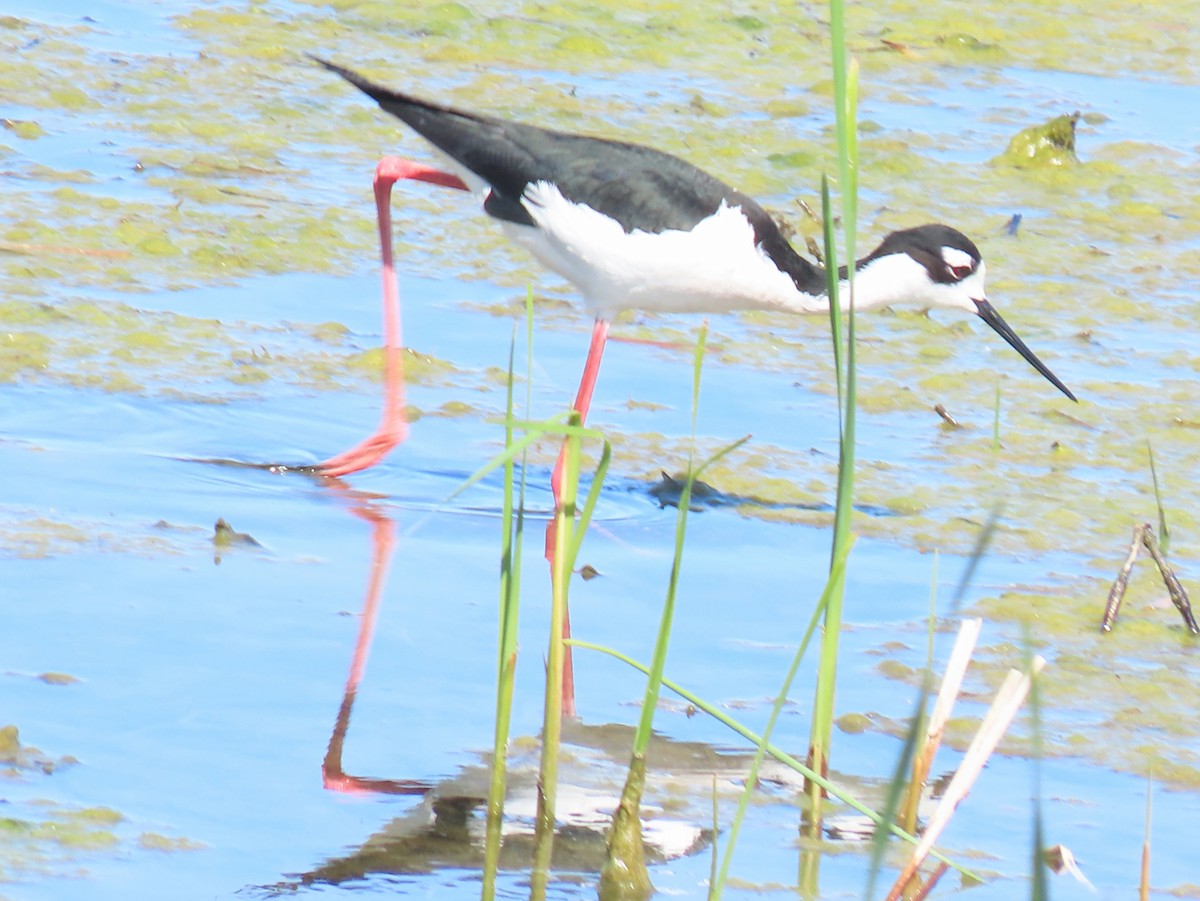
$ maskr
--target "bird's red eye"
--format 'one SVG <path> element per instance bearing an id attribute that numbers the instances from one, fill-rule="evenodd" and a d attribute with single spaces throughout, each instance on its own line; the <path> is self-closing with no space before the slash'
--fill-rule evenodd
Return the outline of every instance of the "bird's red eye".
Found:
<path id="1" fill-rule="evenodd" d="M 950 266 L 950 273 L 956 281 L 960 281 L 972 273 L 972 267 L 968 265 L 959 265 L 957 266 Z"/>

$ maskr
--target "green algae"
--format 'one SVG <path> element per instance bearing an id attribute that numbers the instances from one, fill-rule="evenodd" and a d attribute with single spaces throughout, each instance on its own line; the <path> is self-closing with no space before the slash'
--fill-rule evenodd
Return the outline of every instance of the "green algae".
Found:
<path id="1" fill-rule="evenodd" d="M 110 808 L 104 807 L 91 807 L 78 810 L 73 813 L 73 818 L 81 823 L 97 825 L 113 826 L 126 820 L 124 815 Z"/>
<path id="2" fill-rule="evenodd" d="M 460 401 L 448 401 L 443 404 L 434 412 L 431 415 L 447 418 L 478 417 L 483 413 L 482 409 L 474 405 Z"/>
<path id="3" fill-rule="evenodd" d="M 24 372 L 37 373 L 45 370 L 49 366 L 51 341 L 47 336 L 36 332 L 7 332 L 0 335 L 0 381 L 9 382 L 16 380 Z"/>
<path id="4" fill-rule="evenodd" d="M 55 303 L 10 300 L 0 302 L 0 382 L 53 382 L 110 391 L 153 394 L 177 392 L 182 384 L 219 395 L 272 380 L 326 390 L 377 381 L 383 372 L 384 352 L 379 347 L 361 351 L 350 343 L 351 333 L 340 323 L 295 328 L 220 322 L 209 318 L 143 311 L 128 304 L 69 299 Z M 409 349 L 404 355 L 407 377 L 411 383 L 473 384 L 477 376 L 462 372 L 450 362 Z M 297 333 L 313 336 L 316 345 L 297 340 Z"/>
<path id="5" fill-rule="evenodd" d="M 33 774 L 50 775 L 62 768 L 78 762 L 72 757 L 53 758 L 35 747 L 22 744 L 17 726 L 10 724 L 0 726 L 0 777 L 15 779 L 24 778 Z"/>
<path id="6" fill-rule="evenodd" d="M 149 525 L 137 523 L 126 524 L 119 530 L 114 529 L 112 521 L 65 520 L 41 513 L 34 513 L 0 504 L 0 557 L 9 556 L 24 559 L 42 559 L 77 553 L 119 553 L 150 557 L 183 555 L 195 546 L 195 542 L 184 544 Z"/>
<path id="7" fill-rule="evenodd" d="M 862 734 L 868 732 L 872 727 L 872 721 L 870 717 L 865 714 L 857 713 L 847 713 L 837 717 L 835 724 L 842 733 L 853 735 Z"/>
<path id="8" fill-rule="evenodd" d="M 103 855 L 127 856 L 132 843 L 127 836 L 129 821 L 121 811 L 102 805 L 78 807 L 42 800 L 23 801 L 14 798 L 6 802 L 6 815 L 0 818 L 0 881 L 50 876 L 78 876 L 83 874 L 79 864 Z M 29 781 L 51 777 L 63 767 L 79 763 L 71 756 L 54 758 L 31 746 L 23 744 L 17 726 L 9 724 L 0 727 L 0 779 Z M 191 850 L 202 846 L 185 838 L 167 839 L 160 836 L 157 844 L 138 840 L 137 847 L 162 851 Z M 79 680 L 62 673 L 46 673 L 38 678 L 49 684 L 69 684 Z"/>
<path id="9" fill-rule="evenodd" d="M 62 686 L 75 684 L 81 681 L 79 678 L 67 673 L 53 672 L 47 672 L 39 675 L 37 678 L 46 684 Z"/>
<path id="10" fill-rule="evenodd" d="M 13 803 L 13 814 L 0 819 L 0 879 L 21 879 L 87 876 L 87 862 L 105 858 L 128 858 L 133 851 L 168 853 L 203 849 L 204 845 L 184 837 L 169 837 L 146 831 L 135 839 L 130 833 L 130 824 L 123 813 L 107 807 L 77 808 L 46 801 Z"/>
<path id="11" fill-rule="evenodd" d="M 16 727 L 10 724 L 0 727 L 0 760 L 7 763 L 12 761 L 16 755 L 20 753 L 21 747 L 19 739 L 19 733 Z"/>
<path id="12" fill-rule="evenodd" d="M 184 837 L 172 837 L 153 832 L 145 832 L 138 836 L 137 846 L 144 850 L 169 853 L 180 851 L 197 851 L 207 848 L 206 844 Z"/>
<path id="13" fill-rule="evenodd" d="M 801 151 L 783 152 L 771 154 L 767 157 L 767 161 L 774 166 L 786 169 L 803 169 L 810 168 L 817 164 L 819 160 L 818 156 L 813 151 Z"/>
<path id="14" fill-rule="evenodd" d="M 77 853 L 115 850 L 122 840 L 111 828 L 123 822 L 125 818 L 120 814 L 107 808 L 86 808 L 80 809 L 56 808 L 48 819 L 39 822 L 27 823 L 25 839 L 31 843 L 46 843 L 57 847 L 60 853 L 71 855 Z"/>
<path id="15" fill-rule="evenodd" d="M 45 136 L 46 132 L 42 126 L 35 121 L 5 119 L 0 122 L 9 132 L 19 139 L 24 140 L 35 140 Z"/>
<path id="16" fill-rule="evenodd" d="M 1070 166 L 1079 163 L 1075 148 L 1076 126 L 1081 115 L 1077 112 L 1072 114 L 1058 116 L 1042 124 L 1028 127 L 1022 130 L 1012 138 L 1004 152 L 992 160 L 993 165 L 1004 165 L 1022 169 Z"/>
<path id="17" fill-rule="evenodd" d="M 411 348 L 404 348 L 403 365 L 406 378 L 418 383 L 436 381 L 456 373 L 457 369 L 452 363 L 415 350 Z M 386 351 L 382 348 L 373 348 L 352 356 L 348 361 L 350 371 L 377 379 L 381 378 L 384 370 Z"/>
<path id="18" fill-rule="evenodd" d="M 261 543 L 248 533 L 238 532 L 227 522 L 223 518 L 219 518 L 214 525 L 212 540 L 213 546 L 218 549 L 222 549 L 234 547 L 241 547 L 262 548 Z"/>
<path id="19" fill-rule="evenodd" d="M 1053 590 L 1029 586 L 977 601 L 967 613 L 995 620 L 1026 624 L 1034 649 L 1049 659 L 1041 678 L 1043 713 L 1054 723 L 1052 740 L 1043 740 L 1043 753 L 1059 757 L 1086 757 L 1102 765 L 1142 776 L 1152 768 L 1157 781 L 1179 788 L 1200 789 L 1200 755 L 1189 740 L 1194 737 L 1193 684 L 1199 673 L 1188 649 L 1194 644 L 1169 604 L 1160 604 L 1147 581 L 1132 581 L 1122 616 L 1112 634 L 1101 633 L 1098 624 L 1108 586 L 1097 578 L 1080 585 L 1067 585 Z M 971 697 L 985 698 L 996 690 L 1010 666 L 1022 657 L 1022 650 L 1005 641 L 984 641 L 974 655 L 965 690 Z M 1020 721 L 1001 746 L 1004 753 L 1027 753 L 1033 740 Z M 902 663 L 888 659 L 879 666 L 880 674 L 912 685 L 912 673 Z M 974 728 L 970 717 L 958 727 L 947 727 L 950 744 L 964 748 Z M 1174 736 L 1176 740 L 1147 745 L 1143 738 L 1148 735 Z"/>

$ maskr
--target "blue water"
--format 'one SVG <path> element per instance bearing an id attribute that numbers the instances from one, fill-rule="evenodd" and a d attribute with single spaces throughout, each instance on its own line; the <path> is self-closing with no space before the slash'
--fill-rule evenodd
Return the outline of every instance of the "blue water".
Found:
<path id="1" fill-rule="evenodd" d="M 1158 80 L 1007 68 L 999 71 L 964 69 L 947 72 L 941 85 L 923 86 L 912 107 L 897 103 L 890 93 L 884 102 L 866 96 L 860 114 L 892 131 L 918 130 L 922 135 L 935 136 L 948 162 L 977 163 L 991 158 L 1016 130 L 1062 114 L 1079 111 L 1085 114 L 1077 140 L 1079 157 L 1086 160 L 1096 146 L 1119 141 L 1134 141 L 1153 144 L 1192 156 L 1200 151 L 1200 121 L 1194 116 L 1179 113 L 1200 106 L 1200 85 Z M 1104 120 L 1089 125 L 1086 114 L 1096 114 Z"/>
<path id="2" fill-rule="evenodd" d="M 150 372 L 144 394 L 108 393 L 39 382 L 0 384 L 0 470 L 9 474 L 0 506 L 4 625 L 0 637 L 0 721 L 20 725 L 23 742 L 80 761 L 49 776 L 28 772 L 2 783 L 0 816 L 41 818 L 40 798 L 68 806 L 108 806 L 124 814 L 116 851 L 75 852 L 15 871 L 0 893 L 29 901 L 254 897 L 354 851 L 417 806 L 413 797 L 383 793 L 352 797 L 322 788 L 321 767 L 340 706 L 371 572 L 373 527 L 364 508 L 397 531 L 375 637 L 346 740 L 343 768 L 352 775 L 439 783 L 479 764 L 491 742 L 500 491 L 494 476 L 447 503 L 444 499 L 499 448 L 502 395 L 487 371 L 506 365 L 511 322 L 474 309 L 519 293 L 490 283 L 421 279 L 418 255 L 401 261 L 409 344 L 458 367 L 454 383 L 410 386 L 410 401 L 424 411 L 465 399 L 479 414 L 419 420 L 407 445 L 341 490 L 306 477 L 199 462 L 208 458 L 312 464 L 358 440 L 375 422 L 379 399 L 371 386 L 317 392 L 279 380 L 253 392 L 186 383 L 186 374 Z M 691 517 L 669 675 L 759 728 L 825 577 L 830 535 L 822 528 L 774 523 L 718 507 Z M 1001 74 L 955 73 L 918 108 L 864 102 L 863 114 L 896 131 L 912 127 L 947 136 L 947 160 L 977 161 L 1018 112 L 1073 107 L 1110 116 L 1088 136 L 1105 142 L 1146 137 L 1188 154 L 1199 144 L 1196 86 L 1009 69 Z M 614 480 L 602 499 L 582 555 L 603 577 L 574 585 L 575 634 L 646 659 L 670 569 L 675 512 L 661 509 L 636 479 Z M 922 665 L 934 558 L 905 546 L 863 537 L 850 570 L 839 709 L 902 719 L 913 709 L 913 690 L 877 672 L 880 648 L 910 667 Z M 365 259 L 360 271 L 339 278 L 292 275 L 191 290 L 91 296 L 155 311 L 219 318 L 234 330 L 268 326 L 283 346 L 311 345 L 305 333 L 282 331 L 288 323 L 344 322 L 364 347 L 378 344 L 377 278 Z M 808 387 L 829 374 L 802 369 L 785 351 L 765 367 L 715 362 L 706 368 L 699 434 L 719 444 L 753 431 L 756 441 L 827 460 L 836 452 L 837 422 L 829 396 Z M 1041 788 L 1050 840 L 1070 846 L 1103 897 L 1129 896 L 1139 867 L 1144 782 L 1067 757 L 1044 763 Z M 980 867 L 1000 874 L 971 897 L 1005 899 L 1026 894 L 1031 764 L 1023 758 L 995 758 L 946 837 L 947 849 L 993 854 Z M 612 343 L 591 420 L 627 433 L 686 434 L 690 427 L 691 351 Z M 129 139 L 95 119 L 38 113 L 50 136 L 22 149 L 22 161 L 94 172 L 105 190 L 133 200 L 157 192 L 128 175 Z M 550 450 L 530 466 L 530 520 L 515 736 L 537 735 L 548 587 L 540 551 Z M 82 43 L 96 53 L 194 53 L 167 18 L 188 4 L 89 4 Z M 747 882 L 790 885 L 795 881 L 795 811 L 786 790 L 753 811 L 733 872 Z M 535 416 L 569 404 L 587 337 L 587 321 L 559 312 L 540 322 L 535 342 Z M 1195 793 L 1155 790 L 1154 883 L 1165 887 L 1196 880 L 1191 825 L 1200 805 Z M 634 720 L 642 678 L 603 656 L 578 657 L 580 717 L 587 727 Z M 863 414 L 860 453 L 914 479 L 930 477 L 927 430 L 903 414 Z M 473 898 L 479 874 L 469 868 L 448 868 L 431 875 L 384 875 L 300 893 Z M 967 599 L 1077 576 L 1084 564 L 1072 556 L 984 559 Z M 899 742 L 871 733 L 836 737 L 836 765 L 856 791 L 890 775 Z M 744 741 L 672 704 L 656 725 L 673 742 L 745 753 Z M 703 853 L 654 869 L 663 894 L 702 897 L 710 863 Z M 804 669 L 775 741 L 801 754 L 807 739 L 811 673 Z M 823 862 L 823 883 L 831 896 L 858 895 L 866 855 L 834 854 Z M 82 22 L 77 3 L 14 2 L 6 13 L 66 25 Z M 944 618 L 966 562 L 947 555 L 936 562 L 937 612 Z M 138 848 L 138 836 L 149 831 L 202 843 L 200 850 L 163 853 Z M 210 531 L 220 517 L 260 545 L 214 551 Z M 823 321 L 788 323 L 789 341 L 826 342 Z M 591 897 L 590 875 L 555 885 L 556 898 Z M 342 171 L 315 178 L 314 191 L 335 190 L 357 176 Z M 174 399 L 166 389 L 214 391 L 218 405 Z M 48 670 L 73 674 L 79 684 L 52 687 L 33 677 Z M 1129 378 L 1166 378 L 1171 368 L 1149 360 Z M 1094 897 L 1065 877 L 1054 884 L 1056 897 Z M 1123 339 L 1143 349 L 1163 338 L 1133 328 Z M 646 470 L 683 468 L 682 458 L 640 460 Z M 716 320 L 713 335 L 746 333 L 738 320 Z M 505 896 L 524 896 L 523 875 L 508 875 Z M 655 401 L 665 409 L 629 408 L 628 398 Z M 7 107 L 4 115 L 35 118 L 25 107 Z M 948 770 L 958 758 L 948 750 L 936 769 Z M 678 80 L 648 89 L 669 97 Z M 979 715 L 975 699 L 959 712 Z"/>
<path id="3" fill-rule="evenodd" d="M 0 394 L 10 411 L 0 465 L 19 476 L 5 493 L 6 522 L 42 515 L 78 525 L 85 538 L 55 546 L 45 559 L 6 559 L 6 628 L 0 640 L 4 718 L 21 725 L 23 739 L 53 755 L 75 754 L 82 762 L 50 778 L 28 776 L 5 790 L 17 812 L 46 794 L 67 805 L 109 805 L 127 816 L 120 855 L 79 855 L 89 898 L 221 897 L 304 873 L 356 846 L 416 802 L 401 796 L 349 797 L 321 789 L 320 767 L 341 698 L 369 571 L 371 527 L 352 512 L 354 499 L 301 476 L 219 467 L 179 458 L 216 456 L 310 462 L 356 438 L 375 413 L 372 392 L 311 393 L 283 388 L 261 398 L 211 405 L 45 387 L 4 386 Z M 345 770 L 356 775 L 437 782 L 474 763 L 490 744 L 499 489 L 493 478 L 444 506 L 440 502 L 497 446 L 499 426 L 475 419 L 424 419 L 415 426 L 409 444 L 352 481 L 400 533 L 371 656 L 346 743 Z M 828 535 L 823 529 L 773 524 L 716 509 L 692 516 L 670 674 L 704 697 L 722 699 L 751 727 L 761 727 L 827 567 Z M 645 659 L 669 569 L 675 512 L 616 486 L 603 499 L 582 557 L 604 576 L 575 586 L 572 603 L 576 634 Z M 922 660 L 933 558 L 862 538 L 850 576 L 840 708 L 904 716 L 911 707 L 910 689 L 874 673 L 880 644 L 901 641 L 911 650 L 892 653 L 916 667 Z M 1042 790 L 1054 839 L 1073 847 L 1096 884 L 1129 886 L 1136 868 L 1141 782 L 1071 761 L 1047 763 Z M 956 821 L 949 846 L 987 847 L 1009 858 L 1002 872 L 1023 872 L 1029 762 L 995 761 Z M 537 519 L 530 527 L 515 735 L 536 735 L 547 590 Z M 491 352 L 472 324 L 493 332 L 498 322 L 436 302 L 445 286 L 406 278 L 410 333 L 426 335 L 436 353 Z M 584 724 L 628 720 L 642 689 L 639 676 L 604 657 L 579 656 L 580 714 Z M 780 803 L 751 824 L 736 871 L 753 880 L 790 880 L 792 806 Z M 678 357 L 615 343 L 605 392 L 620 398 L 622 371 L 636 369 L 671 395 L 686 393 L 691 367 Z M 898 745 L 870 734 L 837 738 L 839 770 L 885 778 Z M 986 559 L 973 589 L 987 594 L 1040 572 L 1072 570 L 1071 558 Z M 676 706 L 657 725 L 674 739 L 739 748 L 741 741 L 702 717 L 687 719 Z M 654 872 L 660 889 L 693 895 L 701 890 L 708 866 L 703 855 Z M 577 358 L 566 352 L 540 355 L 540 392 L 568 396 Z M 1186 830 L 1167 831 L 1156 840 L 1156 877 L 1184 879 Z M 141 299 L 145 306 L 201 299 L 214 314 L 232 313 L 244 286 Z M 209 530 L 218 516 L 257 539 L 262 548 L 230 549 L 216 565 Z M 26 877 L 9 894 L 28 899 L 77 898 L 80 882 Z M 136 836 L 146 830 L 203 842 L 205 850 L 167 854 L 135 850 Z M 476 878 L 466 871 L 408 887 L 440 897 L 474 897 Z M 729 368 L 708 373 L 717 397 L 725 380 L 766 379 L 752 394 L 778 393 L 789 377 Z M 1155 798 L 1159 822 L 1185 822 L 1195 814 L 1195 796 L 1170 792 Z M 826 884 L 857 886 L 863 862 L 854 855 L 829 860 Z M 964 562 L 944 556 L 938 565 L 939 609 L 944 615 Z M 304 294 L 287 278 L 255 308 L 264 321 L 290 310 L 272 305 Z M 800 751 L 808 721 L 791 710 L 781 722 L 776 742 Z M 83 682 L 55 688 L 27 678 L 47 669 L 71 673 Z M 531 507 L 547 509 L 546 468 L 532 469 Z M 367 275 L 340 285 L 343 296 L 368 291 L 374 281 Z M 1012 884 L 1002 880 L 979 890 L 981 897 L 1011 897 Z M 1130 853 L 1085 854 L 1102 829 L 1110 846 Z M 354 888 L 389 893 L 395 885 L 383 876 Z M 419 406 L 444 389 L 413 387 L 411 400 Z M 369 313 L 347 311 L 350 327 L 369 329 Z M 793 694 L 802 705 L 813 688 L 806 673 Z M 765 414 L 749 403 L 736 413 L 754 421 Z M 813 424 L 797 418 L 805 442 Z M 623 416 L 614 403 L 599 418 Z"/>

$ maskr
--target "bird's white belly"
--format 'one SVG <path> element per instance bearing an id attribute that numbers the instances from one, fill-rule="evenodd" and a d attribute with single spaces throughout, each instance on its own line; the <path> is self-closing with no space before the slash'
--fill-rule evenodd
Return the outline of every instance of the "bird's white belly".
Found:
<path id="1" fill-rule="evenodd" d="M 610 318 L 624 309 L 670 312 L 716 313 L 752 308 L 805 312 L 813 308 L 815 300 L 799 293 L 793 281 L 755 245 L 753 229 L 739 208 L 723 206 L 714 214 L 698 223 L 691 231 L 674 230 L 652 233 L 636 230 L 627 234 L 617 221 L 589 207 L 566 200 L 554 186 L 541 182 L 527 189 L 525 204 L 538 226 L 532 227 L 503 223 L 508 237 L 529 249 L 546 266 L 578 286 L 595 315 Z"/>

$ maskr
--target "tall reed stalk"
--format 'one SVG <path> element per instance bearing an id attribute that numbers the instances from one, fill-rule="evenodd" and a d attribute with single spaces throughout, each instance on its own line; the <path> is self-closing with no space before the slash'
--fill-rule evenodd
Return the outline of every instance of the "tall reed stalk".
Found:
<path id="1" fill-rule="evenodd" d="M 566 451 L 560 502 L 555 510 L 553 555 L 551 563 L 551 581 L 552 589 L 549 645 L 546 660 L 546 684 L 543 717 L 542 746 L 537 793 L 534 860 L 530 881 L 530 897 L 535 901 L 545 898 L 553 852 L 558 773 L 558 761 L 562 727 L 563 673 L 566 647 L 563 637 L 563 626 L 567 611 L 569 580 L 611 459 L 611 446 L 597 431 L 582 427 L 580 413 L 572 409 L 564 433 Z M 599 463 L 582 511 L 577 508 L 582 441 L 584 437 L 601 438 L 603 446 Z"/>
<path id="2" fill-rule="evenodd" d="M 851 537 L 840 557 L 835 561 L 833 569 L 812 615 L 807 629 L 794 655 L 792 663 L 777 696 L 766 727 L 761 736 L 756 737 L 757 750 L 748 773 L 726 844 L 726 849 L 717 877 L 710 886 L 709 899 L 715 901 L 720 898 L 727 879 L 734 851 L 750 800 L 757 788 L 758 773 L 766 753 L 771 749 L 770 738 L 810 641 L 828 608 L 832 591 L 843 576 L 846 559 L 853 542 Z M 807 784 L 817 786 L 818 791 L 831 789 L 824 773 L 797 765 L 796 770 L 804 773 Z M 780 760 L 778 753 L 772 751 L 773 756 Z"/>
<path id="3" fill-rule="evenodd" d="M 552 573 L 552 616 L 547 664 L 546 704 L 544 709 L 543 742 L 535 832 L 535 857 L 531 880 L 531 898 L 545 897 L 554 833 L 558 754 L 561 731 L 562 674 L 565 646 L 562 634 L 569 578 L 608 469 L 612 447 L 599 431 L 583 427 L 576 411 L 539 421 L 516 419 L 513 414 L 513 353 L 510 349 L 504 450 L 488 461 L 445 498 L 445 504 L 501 466 L 506 470 L 502 516 L 500 602 L 496 719 L 492 779 L 489 787 L 483 898 L 493 899 L 502 837 L 506 752 L 510 724 L 516 661 L 519 579 L 524 519 L 525 478 L 523 465 L 518 500 L 514 508 L 515 460 L 524 455 L 531 444 L 549 435 L 565 439 L 567 451 L 563 483 L 563 501 L 556 513 L 555 552 Z M 577 510 L 581 441 L 600 441 L 601 455 L 582 511 Z M 532 342 L 531 299 L 526 302 L 528 344 Z M 531 386 L 527 384 L 526 405 L 530 406 Z M 525 433 L 517 439 L 518 429 Z"/>
<path id="4" fill-rule="evenodd" d="M 854 285 L 858 161 L 856 131 L 857 87 L 857 63 L 847 60 L 844 12 L 842 0 L 830 0 L 831 41 L 837 138 L 839 184 L 849 292 L 847 326 L 843 345 L 834 219 L 827 181 L 823 179 L 822 196 L 827 287 L 840 415 L 839 465 L 830 571 L 832 584 L 826 607 L 810 737 L 809 764 L 816 773 L 827 774 L 832 733 L 837 660 L 844 592 L 844 568 L 836 565 L 848 552 L 853 506 L 857 390 Z M 807 786 L 808 806 L 804 834 L 813 840 L 820 837 L 822 789 L 811 781 Z M 816 889 L 816 856 L 802 854 L 800 885 Z"/>
<path id="5" fill-rule="evenodd" d="M 885 821 L 880 814 L 835 784 L 809 769 L 805 764 L 770 742 L 767 734 L 759 735 L 727 714 L 720 705 L 706 700 L 664 676 L 662 685 L 692 706 L 721 723 L 750 743 L 763 749 L 777 761 L 821 786 L 829 795 L 834 797 L 881 828 L 910 844 L 916 845 L 919 840 L 893 823 Z M 612 648 L 572 637 L 566 642 L 570 646 L 604 653 L 649 676 L 650 667 Z M 813 618 L 797 653 L 797 663 L 802 659 L 809 640 L 819 624 L 824 605 L 823 598 L 816 606 Z M 957 870 L 968 881 L 981 881 L 974 873 L 935 850 L 929 856 Z M 746 781 L 752 785 L 758 771 L 752 770 Z M 714 877 L 710 885 L 717 886 L 720 877 Z M 733 842 L 733 827 L 726 848 Z M 720 893 L 710 890 L 709 897 L 716 897 Z M 752 790 L 746 797 L 748 805 Z"/>
<path id="6" fill-rule="evenodd" d="M 601 872 L 600 897 L 603 901 L 647 898 L 653 890 L 645 864 L 640 817 L 640 804 L 645 785 L 647 751 L 652 733 L 653 721 L 663 683 L 666 659 L 673 622 L 691 498 L 695 482 L 704 470 L 747 441 L 749 435 L 724 448 L 697 467 L 694 460 L 694 451 L 702 365 L 706 346 L 707 328 L 706 322 L 700 329 L 694 356 L 691 422 L 691 444 L 686 478 L 678 500 L 673 561 L 642 705 L 639 723 L 635 734 L 629 769 L 623 791 L 609 832 L 605 865 Z"/>
<path id="7" fill-rule="evenodd" d="M 515 458 L 509 455 L 504 464 L 504 489 L 501 520 L 502 524 L 496 708 L 491 778 L 488 794 L 484 875 L 482 901 L 493 901 L 502 839 L 504 802 L 506 791 L 507 745 L 510 731 L 517 656 L 521 558 L 523 543 L 524 512 L 526 485 L 525 458 L 522 454 L 520 484 L 514 511 Z M 514 443 L 514 367 L 517 327 L 514 323 L 508 363 L 505 428 L 505 450 L 510 452 Z M 532 379 L 532 290 L 526 294 L 526 411 L 531 407 Z"/>
<path id="8" fill-rule="evenodd" d="M 1044 738 L 1042 730 L 1040 683 L 1040 672 L 1034 661 L 1033 641 L 1026 624 L 1024 639 L 1026 654 L 1026 671 L 1030 674 L 1029 703 L 1032 739 L 1032 837 L 1031 860 L 1031 901 L 1048 901 L 1050 896 L 1047 876 L 1048 870 L 1045 854 L 1046 849 L 1042 805 L 1042 791 L 1041 772 L 1044 753 Z"/>
<path id="9" fill-rule="evenodd" d="M 535 853 L 531 878 L 531 899 L 545 898 L 553 849 L 558 773 L 558 752 L 561 738 L 563 674 L 565 651 L 562 639 L 562 630 L 566 612 L 570 563 L 567 552 L 574 540 L 577 489 L 580 463 L 579 412 L 572 411 L 568 420 L 571 430 L 565 440 L 566 453 L 562 485 L 562 498 L 555 511 L 552 568 L 552 589 L 549 645 L 547 655 L 541 762 L 539 770 L 535 832 Z"/>
<path id="10" fill-rule="evenodd" d="M 1168 554 L 1169 550 L 1171 533 L 1167 523 L 1161 490 L 1156 468 L 1154 455 L 1151 440 L 1147 438 L 1147 451 L 1159 522 L 1159 546 L 1164 556 Z"/>

